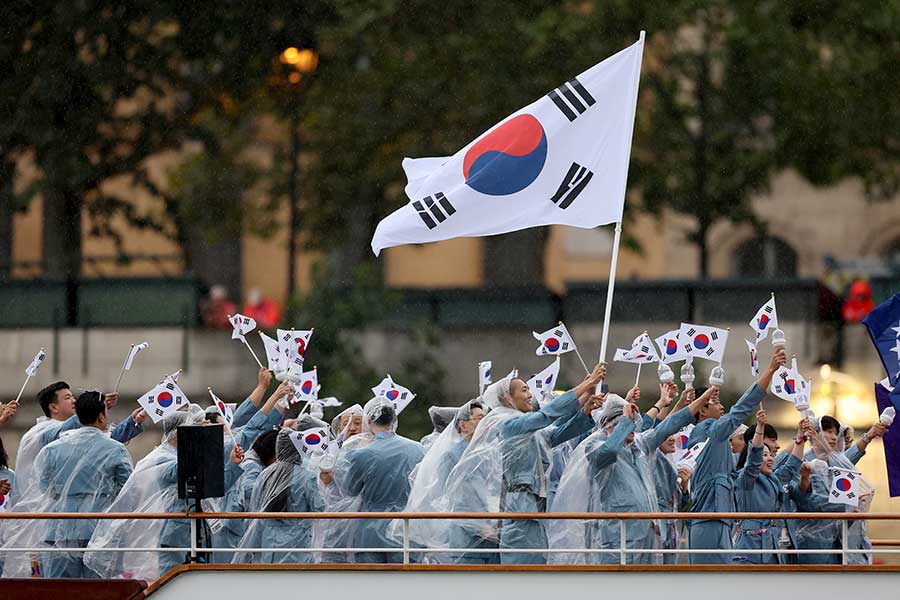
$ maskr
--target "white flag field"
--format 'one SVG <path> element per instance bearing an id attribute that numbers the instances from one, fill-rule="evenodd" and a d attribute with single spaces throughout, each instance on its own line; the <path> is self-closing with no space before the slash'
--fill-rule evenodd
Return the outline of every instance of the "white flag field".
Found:
<path id="1" fill-rule="evenodd" d="M 378 256 L 382 249 L 405 244 L 432 242 L 454 238 L 495 235 L 533 227 L 560 224 L 589 228 L 621 221 L 635 112 L 643 46 L 643 34 L 639 41 L 564 83 L 521 110 L 515 112 L 451 156 L 403 160 L 403 167 L 409 181 L 405 189 L 410 202 L 380 222 L 372 239 L 372 251 Z"/>

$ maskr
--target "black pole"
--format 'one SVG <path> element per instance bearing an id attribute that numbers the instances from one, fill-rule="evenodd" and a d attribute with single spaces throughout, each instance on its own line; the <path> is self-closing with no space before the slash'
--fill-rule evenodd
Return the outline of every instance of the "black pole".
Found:
<path id="1" fill-rule="evenodd" d="M 288 281 L 287 292 L 288 298 L 292 297 L 296 284 L 295 280 L 296 266 L 296 242 L 298 223 L 297 190 L 298 162 L 300 141 L 299 136 L 299 112 L 294 110 L 291 118 L 290 129 L 290 138 L 291 144 L 290 153 L 289 198 L 290 208 L 289 212 L 288 267 Z"/>

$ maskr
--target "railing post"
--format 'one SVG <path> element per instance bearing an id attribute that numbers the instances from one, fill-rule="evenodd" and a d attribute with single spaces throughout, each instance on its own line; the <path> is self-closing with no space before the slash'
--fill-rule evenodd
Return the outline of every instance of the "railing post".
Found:
<path id="1" fill-rule="evenodd" d="M 409 565 L 409 519 L 404 517 L 403 522 L 403 565 Z"/>
<path id="2" fill-rule="evenodd" d="M 626 522 L 624 519 L 620 519 L 619 523 L 620 535 L 620 565 L 624 565 L 627 563 L 626 556 Z"/>
<path id="3" fill-rule="evenodd" d="M 846 519 L 842 519 L 841 522 L 842 554 L 842 565 L 848 565 L 848 557 L 847 553 L 848 543 L 848 522 Z"/>
<path id="4" fill-rule="evenodd" d="M 196 517 L 190 517 L 191 535 L 191 563 L 197 563 L 197 521 Z"/>

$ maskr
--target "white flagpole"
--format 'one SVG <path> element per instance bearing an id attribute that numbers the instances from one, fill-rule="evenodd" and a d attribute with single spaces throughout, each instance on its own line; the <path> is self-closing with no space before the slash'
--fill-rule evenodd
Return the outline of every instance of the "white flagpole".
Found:
<path id="1" fill-rule="evenodd" d="M 616 222 L 608 285 L 600 352 L 600 362 L 605 362 L 607 347 L 612 303 L 613 299 L 617 264 L 621 237 L 622 224 L 621 220 Z M 642 62 L 643 48 L 643 43 L 645 39 L 645 31 L 641 30 L 638 40 L 642 43 L 641 52 L 641 58 L 638 62 L 637 73 L 635 79 L 633 111 L 629 129 L 629 147 L 632 142 L 638 95 L 640 76 L 640 67 Z M 623 184 L 623 194 L 627 183 L 628 169 L 626 167 Z M 605 380 L 599 384 L 597 388 L 606 388 Z"/>
<path id="2" fill-rule="evenodd" d="M 636 376 L 635 383 L 635 387 L 637 387 L 639 383 L 639 381 L 641 370 L 642 363 L 638 363 L 637 373 Z"/>
<path id="3" fill-rule="evenodd" d="M 124 362 L 116 383 L 114 389 L 114 393 L 117 393 L 121 382 L 123 378 L 125 370 L 128 360 L 128 358 L 131 354 L 134 348 L 134 344 L 132 344 Z"/>
<path id="4" fill-rule="evenodd" d="M 261 362 L 255 352 L 250 345 L 248 341 L 244 337 L 243 341 L 246 346 L 249 350 L 253 356 L 258 365 L 260 369 L 264 368 Z"/>
<path id="5" fill-rule="evenodd" d="M 26 375 L 26 378 L 21 387 L 15 400 L 16 404 L 18 404 L 31 377 L 31 375 Z"/>

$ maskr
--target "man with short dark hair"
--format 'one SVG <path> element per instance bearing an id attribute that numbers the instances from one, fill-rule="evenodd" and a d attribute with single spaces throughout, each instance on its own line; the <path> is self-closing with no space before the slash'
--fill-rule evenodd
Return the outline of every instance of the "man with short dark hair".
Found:
<path id="1" fill-rule="evenodd" d="M 75 413 L 81 427 L 67 432 L 41 450 L 34 463 L 34 476 L 37 482 L 37 489 L 29 490 L 16 507 L 18 511 L 51 513 L 60 512 L 92 513 L 105 511 L 114 500 L 132 472 L 131 458 L 125 446 L 109 437 L 106 400 L 100 391 L 83 392 L 75 403 Z M 50 548 L 86 548 L 96 526 L 96 520 L 42 520 L 22 528 L 8 544 L 32 541 Z M 46 552 L 41 557 L 41 572 L 46 578 L 86 578 L 96 576 L 84 565 L 82 552 Z M 5 571 L 8 576 L 26 576 L 30 568 L 29 556 L 18 556 L 7 560 Z"/>
<path id="2" fill-rule="evenodd" d="M 24 434 L 20 442 L 15 464 L 17 470 L 18 488 L 24 492 L 32 483 L 32 466 L 37 455 L 46 446 L 59 438 L 62 433 L 82 426 L 76 415 L 75 397 L 68 383 L 60 381 L 46 386 L 37 395 L 37 400 L 45 416 L 39 419 L 36 425 Z M 112 429 L 111 439 L 126 444 L 143 431 L 142 423 L 147 414 L 139 407 L 129 417 Z M 114 407 L 118 401 L 118 393 L 110 393 L 103 397 L 107 409 Z"/>

